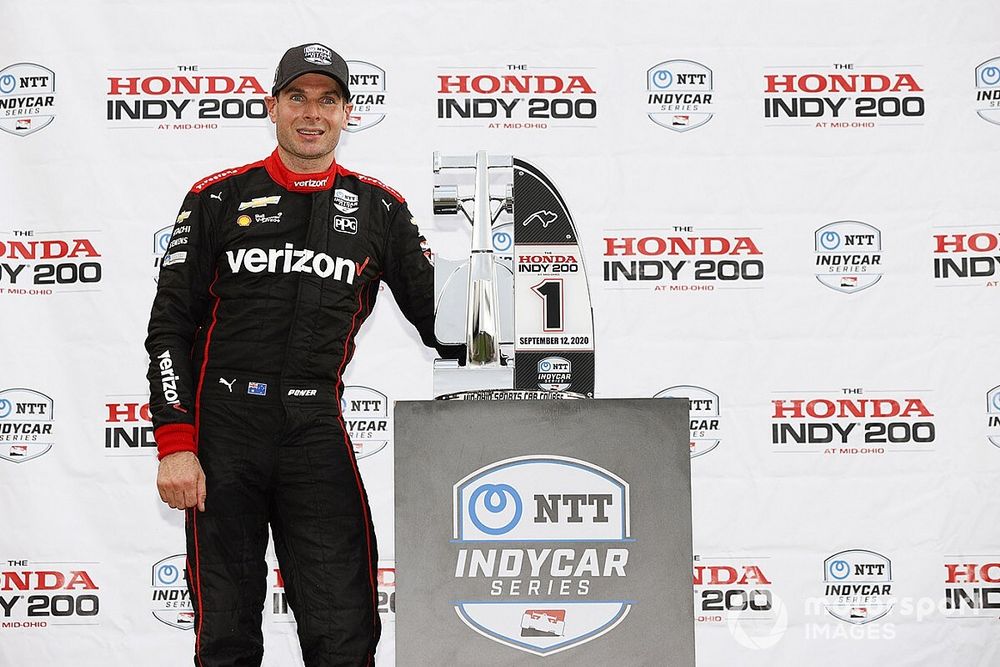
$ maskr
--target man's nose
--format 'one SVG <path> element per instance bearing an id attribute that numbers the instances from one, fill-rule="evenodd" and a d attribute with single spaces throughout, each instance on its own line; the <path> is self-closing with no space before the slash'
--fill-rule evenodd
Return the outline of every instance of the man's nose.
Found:
<path id="1" fill-rule="evenodd" d="M 321 109 L 319 101 L 315 100 L 311 100 L 306 102 L 303 108 L 303 115 L 308 118 L 314 118 L 318 119 L 321 115 Z"/>

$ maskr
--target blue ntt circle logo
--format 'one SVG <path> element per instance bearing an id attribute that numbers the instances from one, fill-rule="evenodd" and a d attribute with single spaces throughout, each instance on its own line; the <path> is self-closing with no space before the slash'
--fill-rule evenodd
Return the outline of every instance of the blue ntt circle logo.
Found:
<path id="1" fill-rule="evenodd" d="M 821 234 L 820 241 L 823 248 L 830 250 L 838 248 L 841 242 L 839 233 L 833 231 L 826 231 Z"/>
<path id="2" fill-rule="evenodd" d="M 513 239 L 511 234 L 505 231 L 494 232 L 492 239 L 493 241 L 494 250 L 498 252 L 505 252 L 511 248 Z"/>
<path id="3" fill-rule="evenodd" d="M 669 70 L 663 69 L 665 70 L 659 70 L 653 73 L 652 80 L 653 85 L 661 89 L 665 89 L 671 86 L 673 81 L 673 75 Z"/>
<path id="4" fill-rule="evenodd" d="M 7 399 L 0 399 L 0 418 L 5 418 L 11 414 L 13 406 L 11 402 Z"/>
<path id="5" fill-rule="evenodd" d="M 521 519 L 523 507 L 521 498 L 514 488 L 507 484 L 483 484 L 474 491 L 470 497 L 468 506 L 470 519 L 477 528 L 484 533 L 491 535 L 502 535 L 513 529 Z M 510 502 L 513 506 L 513 515 L 506 523 L 502 523 L 505 517 L 511 514 L 507 507 Z"/>
<path id="6" fill-rule="evenodd" d="M 987 86 L 993 86 L 1000 83 L 1000 68 L 993 66 L 988 66 L 981 71 L 981 81 Z"/>
<path id="7" fill-rule="evenodd" d="M 844 560 L 836 560 L 831 563 L 829 567 L 830 575 L 835 579 L 842 580 L 849 576 L 851 571 L 850 564 Z"/>
<path id="8" fill-rule="evenodd" d="M 169 563 L 160 566 L 157 570 L 156 577 L 159 582 L 164 585 L 171 585 L 177 582 L 180 575 L 179 568 Z"/>

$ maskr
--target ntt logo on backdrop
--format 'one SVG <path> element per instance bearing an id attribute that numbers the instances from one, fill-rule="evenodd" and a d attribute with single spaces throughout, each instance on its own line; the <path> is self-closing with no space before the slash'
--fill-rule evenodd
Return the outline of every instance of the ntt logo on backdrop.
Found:
<path id="1" fill-rule="evenodd" d="M 22 136 L 34 133 L 48 126 L 55 119 L 55 75 L 53 71 L 41 65 L 30 63 L 15 63 L 0 70 L 0 129 L 11 134 Z"/>
<path id="2" fill-rule="evenodd" d="M 839 620 L 858 625 L 870 623 L 883 617 L 893 608 L 891 561 L 884 555 L 864 549 L 853 549 L 833 554 L 824 561 L 824 594 L 826 611 Z"/>
<path id="3" fill-rule="evenodd" d="M 716 393 L 703 387 L 688 385 L 676 385 L 663 390 L 654 395 L 653 398 L 685 398 L 689 401 L 690 454 L 692 458 L 706 454 L 716 448 L 720 442 L 720 398 Z"/>
<path id="4" fill-rule="evenodd" d="M 666 61 L 653 66 L 647 72 L 647 115 L 655 124 L 677 132 L 685 132 L 700 127 L 713 118 L 713 75 L 709 68 L 695 61 L 679 59 Z"/>
<path id="5" fill-rule="evenodd" d="M 373 455 L 383 450 L 391 442 L 392 432 L 390 402 L 387 396 L 381 392 L 371 387 L 348 385 L 344 387 L 341 399 L 341 413 L 357 459 L 362 459 Z"/>
<path id="6" fill-rule="evenodd" d="M 186 565 L 186 555 L 178 554 L 163 559 L 154 564 L 152 568 L 151 595 L 151 612 L 156 619 L 169 626 L 184 630 L 192 628 L 194 619 L 193 607 L 187 584 Z"/>
<path id="7" fill-rule="evenodd" d="M 845 220 L 827 224 L 815 231 L 816 277 L 819 282 L 830 289 L 845 293 L 854 293 L 875 285 L 881 279 L 883 264 L 881 233 L 878 228 L 863 222 Z"/>
<path id="8" fill-rule="evenodd" d="M 39 457 L 50 451 L 54 443 L 53 431 L 54 421 L 54 401 L 45 394 L 31 389 L 21 388 L 12 388 L 0 391 L 0 459 L 13 463 L 22 463 Z"/>
<path id="9" fill-rule="evenodd" d="M 349 132 L 359 132 L 374 126 L 381 122 L 386 117 L 386 71 L 374 64 L 363 61 L 347 61 L 349 69 L 349 88 L 351 92 L 350 102 L 353 106 L 346 129 Z"/>
<path id="10" fill-rule="evenodd" d="M 976 69 L 976 104 L 977 114 L 983 119 L 994 124 L 1000 124 L 1000 57 L 995 57 L 980 64 Z"/>
<path id="11" fill-rule="evenodd" d="M 986 396 L 987 410 L 987 437 L 990 443 L 1000 448 L 1000 384 L 988 391 Z"/>

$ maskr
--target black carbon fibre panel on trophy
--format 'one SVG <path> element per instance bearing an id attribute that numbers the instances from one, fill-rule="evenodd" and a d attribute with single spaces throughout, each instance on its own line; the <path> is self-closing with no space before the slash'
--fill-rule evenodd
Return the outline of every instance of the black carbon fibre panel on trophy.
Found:
<path id="1" fill-rule="evenodd" d="M 578 242 L 576 230 L 564 201 L 550 180 L 536 168 L 525 161 L 514 158 L 514 232 L 515 244 L 574 244 Z"/>

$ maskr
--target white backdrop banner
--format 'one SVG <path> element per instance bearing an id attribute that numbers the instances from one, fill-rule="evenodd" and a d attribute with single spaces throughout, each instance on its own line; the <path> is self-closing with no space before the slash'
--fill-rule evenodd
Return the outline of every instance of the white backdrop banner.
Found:
<path id="1" fill-rule="evenodd" d="M 697 3 L 602 2 L 328 3 L 286 2 L 138 3 L 36 1 L 0 5 L 0 319 L 0 509 L 0 663 L 7 665 L 178 665 L 192 660 L 191 606 L 184 585 L 182 516 L 157 498 L 143 341 L 160 260 L 183 194 L 203 176 L 264 158 L 276 141 L 262 101 L 283 50 L 311 40 L 330 44 L 350 61 L 355 110 L 337 161 L 402 191 L 437 254 L 457 259 L 469 248 L 468 224 L 431 212 L 432 152 L 516 154 L 543 169 L 564 197 L 578 228 L 595 311 L 596 396 L 690 398 L 695 561 L 692 569 L 699 665 L 1000 665 L 1000 357 L 991 352 L 1000 322 L 1000 222 L 996 205 L 1000 140 L 1000 5 L 989 0 L 848 2 L 711 0 Z M 380 299 L 346 377 L 347 409 L 378 533 L 383 634 L 379 664 L 394 665 L 393 405 L 396 400 L 430 398 L 432 358 L 389 299 Z M 278 565 L 271 553 L 264 623 L 267 666 L 301 663 Z"/>

